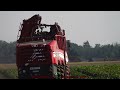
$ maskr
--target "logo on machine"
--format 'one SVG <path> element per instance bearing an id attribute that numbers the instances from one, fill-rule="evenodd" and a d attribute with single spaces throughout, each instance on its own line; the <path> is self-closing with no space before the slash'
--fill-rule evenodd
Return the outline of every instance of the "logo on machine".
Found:
<path id="1" fill-rule="evenodd" d="M 27 61 L 32 61 L 36 59 L 39 61 L 40 60 L 40 61 L 43 60 L 42 61 L 46 59 L 42 59 L 41 58 L 41 57 L 45 57 L 45 56 L 41 54 L 41 51 L 44 49 L 33 49 L 33 52 L 30 58 L 31 59 Z"/>
<path id="2" fill-rule="evenodd" d="M 30 70 L 33 70 L 40 69 L 40 67 L 30 67 Z"/>
<path id="3" fill-rule="evenodd" d="M 36 52 L 39 50 L 35 49 L 34 48 L 32 56 L 30 58 L 33 60 L 37 58 L 37 55 L 35 55 L 39 53 L 40 52 Z"/>

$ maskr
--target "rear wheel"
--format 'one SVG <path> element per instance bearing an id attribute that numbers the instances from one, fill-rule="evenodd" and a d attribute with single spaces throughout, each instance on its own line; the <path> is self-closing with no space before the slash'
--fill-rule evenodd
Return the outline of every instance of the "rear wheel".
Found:
<path id="1" fill-rule="evenodd" d="M 65 68 L 65 79 L 70 79 L 70 69 L 68 65 L 66 65 Z"/>
<path id="2" fill-rule="evenodd" d="M 70 77 L 70 70 L 68 65 L 58 65 L 57 68 L 57 75 L 58 79 L 69 79 Z"/>
<path id="3" fill-rule="evenodd" d="M 61 65 L 60 68 L 61 75 L 61 79 L 64 79 L 64 71 L 65 73 L 64 65 Z"/>
<path id="4" fill-rule="evenodd" d="M 58 65 L 57 68 L 57 79 L 61 79 L 61 74 L 60 65 Z"/>

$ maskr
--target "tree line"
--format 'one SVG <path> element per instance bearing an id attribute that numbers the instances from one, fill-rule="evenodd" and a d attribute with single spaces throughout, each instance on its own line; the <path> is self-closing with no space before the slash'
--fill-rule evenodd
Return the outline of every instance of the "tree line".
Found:
<path id="1" fill-rule="evenodd" d="M 9 42 L 9 43 L 5 41 L 1 40 L 0 41 L 0 57 L 4 57 L 15 56 L 15 52 L 16 54 L 15 50 L 16 52 L 16 42 Z"/>
<path id="2" fill-rule="evenodd" d="M 68 53 L 69 53 L 69 57 L 71 61 L 77 61 L 86 60 L 91 61 L 100 59 L 103 60 L 115 60 L 120 59 L 120 44 L 116 43 L 112 44 L 100 45 L 102 44 L 95 44 L 95 45 L 93 48 L 90 44 L 89 41 L 85 41 L 84 43 L 83 41 L 83 45 L 79 45 L 75 43 L 72 43 L 70 44 L 71 46 Z"/>
<path id="3" fill-rule="evenodd" d="M 103 58 L 104 60 L 109 59 L 109 60 L 112 59 L 119 59 L 120 57 L 120 44 L 117 43 L 113 44 L 102 45 L 100 44 L 95 44 L 95 45 L 93 48 L 90 44 L 89 41 L 85 41 L 84 43 L 83 41 L 83 45 L 79 45 L 75 43 L 70 42 L 70 48 L 68 50 L 68 54 L 70 61 L 80 61 L 84 60 L 82 61 L 86 60 L 91 61 L 99 58 Z M 0 58 L 3 57 L 15 57 L 16 49 L 16 41 L 12 42 L 9 42 L 9 43 L 5 41 L 0 40 Z"/>

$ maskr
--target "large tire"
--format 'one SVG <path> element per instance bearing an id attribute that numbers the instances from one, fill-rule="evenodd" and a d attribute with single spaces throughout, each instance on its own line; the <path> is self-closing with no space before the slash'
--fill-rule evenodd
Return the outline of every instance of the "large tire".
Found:
<path id="1" fill-rule="evenodd" d="M 61 74 L 60 65 L 58 65 L 57 68 L 57 79 L 61 79 Z"/>
<path id="2" fill-rule="evenodd" d="M 70 79 L 70 69 L 68 65 L 66 65 L 65 68 L 65 79 Z"/>
<path id="3" fill-rule="evenodd" d="M 70 79 L 70 70 L 68 65 L 64 66 L 65 65 L 58 65 L 57 68 L 58 79 Z"/>
<path id="4" fill-rule="evenodd" d="M 64 79 L 64 73 L 65 69 L 64 71 L 64 65 L 58 65 L 57 68 L 58 79 Z"/>
<path id="5" fill-rule="evenodd" d="M 64 79 L 64 71 L 65 73 L 64 65 L 62 65 L 60 66 L 61 74 L 61 79 Z"/>

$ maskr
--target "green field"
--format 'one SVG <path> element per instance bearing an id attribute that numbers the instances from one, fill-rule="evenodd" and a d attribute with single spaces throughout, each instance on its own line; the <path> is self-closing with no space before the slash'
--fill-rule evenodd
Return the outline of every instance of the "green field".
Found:
<path id="1" fill-rule="evenodd" d="M 99 62 L 95 61 L 97 62 L 69 62 L 68 64 L 71 66 L 83 66 L 96 65 L 107 65 L 120 64 L 120 61 L 97 61 Z"/>
<path id="2" fill-rule="evenodd" d="M 120 62 L 118 61 L 108 61 L 104 62 L 79 62 L 69 63 L 71 72 L 71 76 L 76 78 L 76 79 L 80 78 L 78 79 L 120 79 Z"/>
<path id="3" fill-rule="evenodd" d="M 72 62 L 68 63 L 70 67 L 71 75 L 71 79 L 120 79 L 120 61 L 108 61 L 104 62 Z M 17 79 L 17 69 L 15 64 L 0 64 L 0 79 Z"/>

